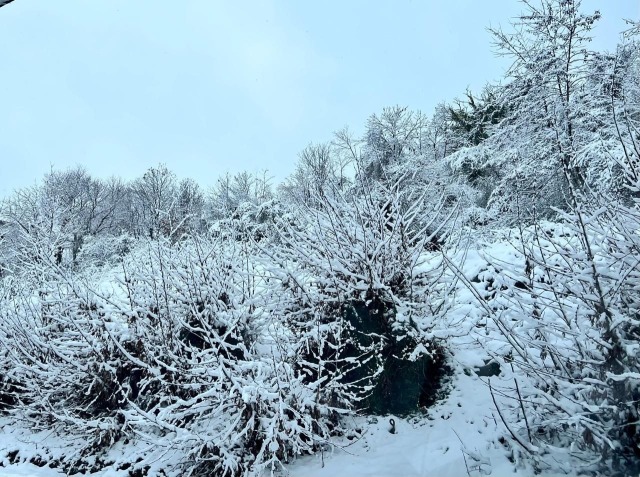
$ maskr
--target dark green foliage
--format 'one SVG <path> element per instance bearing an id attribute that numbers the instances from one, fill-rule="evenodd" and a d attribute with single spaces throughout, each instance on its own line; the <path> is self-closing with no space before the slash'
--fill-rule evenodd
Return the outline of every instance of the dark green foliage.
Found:
<path id="1" fill-rule="evenodd" d="M 17 396 L 21 393 L 18 384 L 14 381 L 4 376 L 0 376 L 0 413 L 1 413 L 14 406 L 18 403 Z"/>
<path id="2" fill-rule="evenodd" d="M 351 307 L 347 316 L 362 344 L 377 338 L 381 345 L 380 351 L 383 367 L 381 374 L 375 378 L 375 386 L 364 402 L 363 409 L 369 414 L 390 414 L 405 416 L 430 406 L 439 398 L 445 379 L 452 372 L 446 361 L 444 349 L 434 343 L 430 343 L 430 352 L 414 360 L 408 359 L 408 353 L 418 345 L 411 337 L 400 337 L 393 333 L 388 319 L 392 311 L 391 304 L 378 300 L 372 300 L 368 306 L 361 304 Z M 370 372 L 369 366 L 362 366 L 358 370 L 363 376 Z"/>
<path id="3" fill-rule="evenodd" d="M 432 405 L 441 397 L 442 387 L 451 370 L 447 365 L 443 350 L 439 350 L 432 355 L 426 355 L 414 361 L 398 358 L 392 355 L 388 356 L 384 362 L 384 370 L 367 402 L 368 406 L 367 411 L 373 414 L 393 414 L 399 416 L 405 416 L 425 409 Z"/>
<path id="4" fill-rule="evenodd" d="M 489 127 L 497 124 L 507 116 L 508 108 L 499 102 L 494 91 L 487 86 L 479 97 L 475 97 L 468 89 L 465 94 L 466 100 L 456 100 L 454 105 L 448 107 L 450 118 L 453 124 L 452 127 L 453 132 L 461 136 L 467 146 L 477 146 L 490 136 Z"/>

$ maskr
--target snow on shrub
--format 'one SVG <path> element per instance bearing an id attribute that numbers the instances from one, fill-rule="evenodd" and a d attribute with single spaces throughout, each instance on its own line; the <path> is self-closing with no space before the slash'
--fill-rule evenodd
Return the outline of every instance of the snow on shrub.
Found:
<path id="1" fill-rule="evenodd" d="M 280 277 L 282 299 L 287 304 L 283 311 L 282 320 L 292 332 L 294 345 L 302 359 L 296 364 L 321 396 L 333 405 L 347 409 L 360 409 L 371 407 L 373 394 L 380 391 L 380 376 L 392 358 L 411 361 L 436 354 L 437 346 L 432 332 L 446 308 L 446 287 L 441 281 L 442 265 L 435 255 L 425 252 L 434 235 L 425 232 L 437 228 L 428 218 L 440 212 L 427 209 L 424 199 L 406 203 L 400 191 L 370 184 L 348 198 L 341 197 L 337 199 L 324 195 L 317 197 L 313 207 L 302 206 L 292 212 L 298 221 L 286 216 L 279 222 L 281 248 L 270 254 L 274 275 Z M 417 397 L 413 409 L 418 407 Z"/>
<path id="2" fill-rule="evenodd" d="M 390 360 L 413 362 L 442 355 L 433 331 L 447 306 L 442 264 L 435 254 L 427 251 L 433 225 L 423 202 L 404 203 L 402 193 L 381 188 L 340 202 L 323 198 L 316 209 L 286 211 L 266 219 L 275 237 L 244 234 L 246 217 L 235 217 L 233 226 L 209 237 L 194 236 L 175 241 L 159 238 L 127 245 L 127 253 L 118 252 L 129 239 L 87 241 L 77 268 L 58 262 L 55 253 L 25 254 L 19 276 L 4 278 L 0 306 L 0 369 L 6 370 L 0 389 L 3 405 L 14 419 L 28 419 L 36 429 L 50 429 L 83 443 L 61 463 L 70 471 L 99 469 L 113 447 L 124 442 L 137 443 L 136 468 L 157 467 L 159 448 L 173 457 L 160 460 L 162 469 L 176 475 L 239 475 L 278 471 L 296 455 L 315 452 L 329 445 L 333 436 L 349 430 L 344 416 L 372 406 L 371 395 L 380 391 L 380 377 Z M 140 442 L 149 446 L 149 451 L 140 450 Z"/>
<path id="3" fill-rule="evenodd" d="M 640 280 L 640 268 L 638 260 L 640 219 L 639 211 L 614 204 L 595 210 L 565 215 L 562 223 L 543 223 L 512 233 L 510 237 L 486 247 L 483 255 L 487 263 L 478 274 L 465 278 L 470 293 L 463 300 L 477 300 L 489 321 L 475 332 L 493 359 L 500 363 L 502 375 L 489 381 L 510 440 L 540 468 L 556 468 L 552 457 L 565 448 L 576 459 L 566 461 L 567 466 L 581 466 L 586 469 L 607 468 L 611 472 L 626 472 L 638 464 L 638 399 L 640 395 L 640 369 L 638 305 L 638 284 Z"/>

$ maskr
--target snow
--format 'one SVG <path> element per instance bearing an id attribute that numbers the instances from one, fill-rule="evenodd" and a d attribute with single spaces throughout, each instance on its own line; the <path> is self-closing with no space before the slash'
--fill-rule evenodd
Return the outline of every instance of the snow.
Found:
<path id="1" fill-rule="evenodd" d="M 38 467 L 32 464 L 26 463 L 13 465 L 8 468 L 0 468 L 0 475 L 3 477 L 58 477 L 63 476 L 66 474 L 44 467 Z"/>
<path id="2" fill-rule="evenodd" d="M 291 463 L 287 470 L 290 477 L 330 477 L 346 475 L 354 477 L 395 477 L 430 476 L 447 477 L 493 475 L 499 476 L 515 474 L 518 469 L 507 459 L 509 452 L 498 440 L 499 435 L 504 432 L 494 408 L 486 381 L 473 375 L 469 376 L 458 369 L 451 384 L 452 388 L 448 397 L 424 414 L 406 418 L 394 416 L 360 417 L 355 419 L 353 426 L 364 430 L 363 437 L 350 441 L 346 438 L 331 450 L 312 456 L 304 456 Z M 46 467 L 41 468 L 28 463 L 20 463 L 0 468 L 0 477 L 58 477 L 65 474 Z M 129 473 L 108 468 L 93 475 L 104 477 L 126 477 Z M 0 448 L 7 448 L 8 442 L 2 443 L 3 439 L 13 439 L 13 434 L 0 434 Z M 396 433 L 391 435 L 389 421 L 392 417 L 395 421 Z"/>
<path id="3" fill-rule="evenodd" d="M 0 382 L 10 399 L 6 414 L 0 414 L 0 476 L 53 477 L 67 474 L 34 464 L 63 462 L 67 469 L 97 469 L 100 477 L 127 477 L 135 471 L 179 477 L 206 460 L 211 474 L 265 472 L 297 453 L 276 476 L 450 476 L 574 474 L 619 467 L 616 459 L 628 457 L 636 474 L 631 451 L 638 443 L 635 423 L 640 365 L 638 361 L 638 209 L 604 201 L 602 207 L 580 203 L 566 213 L 554 208 L 554 165 L 537 170 L 538 150 L 546 141 L 538 134 L 523 158 L 500 142 L 523 132 L 522 128 L 496 135 L 495 155 L 486 156 L 483 146 L 451 155 L 448 162 L 459 168 L 505 163 L 506 171 L 489 199 L 489 209 L 505 215 L 483 231 L 468 230 L 470 214 L 459 231 L 429 229 L 457 210 L 436 209 L 412 193 L 421 188 L 448 202 L 425 182 L 358 192 L 348 199 L 333 194 L 318 196 L 318 207 L 298 204 L 275 215 L 270 240 L 248 240 L 252 228 L 264 226 L 248 216 L 211 237 L 162 238 L 130 244 L 132 250 L 108 265 L 119 247 L 100 252 L 100 240 L 87 249 L 80 268 L 61 266 L 59 238 L 49 234 L 50 248 L 40 252 L 38 235 L 25 232 L 22 271 L 0 282 Z M 444 398 L 424 412 L 410 416 L 353 416 L 347 409 L 372 386 L 386 353 L 417 359 L 431 350 L 436 338 L 446 352 L 453 370 Z M 533 203 L 513 201 L 521 174 L 546 182 Z M 560 215 L 557 222 L 513 223 L 521 207 L 554 210 Z M 387 320 L 386 326 L 357 330 L 360 308 Z M 369 376 L 361 379 L 351 373 L 361 362 Z M 481 366 L 485 375 L 500 371 L 501 375 L 482 379 L 473 372 Z M 303 455 L 322 443 L 327 445 L 313 456 Z M 628 398 L 621 394 L 622 384 L 630 390 Z M 416 200 L 407 212 L 405 202 Z"/>
<path id="4" fill-rule="evenodd" d="M 498 442 L 499 435 L 503 430 L 494 409 L 488 387 L 482 379 L 461 373 L 455 378 L 454 387 L 446 400 L 430 409 L 426 417 L 400 418 L 393 416 L 370 418 L 360 418 L 358 424 L 365 426 L 366 431 L 361 439 L 345 444 L 343 448 L 336 447 L 332 453 L 300 458 L 289 469 L 292 477 L 331 477 L 341 475 L 356 477 L 397 477 L 430 476 L 448 477 L 490 475 L 507 475 L 516 472 L 515 466 L 507 458 L 508 450 Z M 390 434 L 389 418 L 394 418 L 396 425 L 396 434 Z"/>

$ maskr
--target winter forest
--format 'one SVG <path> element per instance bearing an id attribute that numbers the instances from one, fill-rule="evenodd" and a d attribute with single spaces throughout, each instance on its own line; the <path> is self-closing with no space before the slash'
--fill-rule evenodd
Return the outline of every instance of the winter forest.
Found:
<path id="1" fill-rule="evenodd" d="M 589 37 L 600 13 L 582 11 L 579 0 L 523 2 L 523 13 L 511 27 L 491 30 L 497 52 L 510 58 L 512 65 L 502 80 L 479 91 L 467 91 L 429 114 L 395 105 L 370 116 L 361 138 L 346 128 L 300 152 L 295 173 L 277 185 L 267 173 L 224 174 L 212 185 L 177 177 L 161 163 L 134 181 L 93 178 L 83 167 L 52 171 L 32 187 L 17 191 L 0 202 L 0 474 L 24 463 L 69 475 L 173 476 L 325 475 L 333 461 L 344 463 L 326 475 L 352 475 L 347 464 L 354 453 L 394 459 L 396 447 L 375 446 L 375 441 L 397 443 L 409 454 L 442 425 L 453 437 L 450 449 L 430 454 L 422 475 L 435 475 L 439 459 L 456 459 L 443 475 L 637 475 L 640 471 L 640 24 L 629 23 L 615 52 L 591 51 Z M 476 402 L 476 415 L 455 419 Z"/>

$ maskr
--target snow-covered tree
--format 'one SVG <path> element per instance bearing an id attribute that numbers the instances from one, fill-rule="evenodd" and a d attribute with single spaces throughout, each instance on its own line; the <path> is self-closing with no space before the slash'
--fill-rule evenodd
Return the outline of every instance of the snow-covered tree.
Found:
<path id="1" fill-rule="evenodd" d="M 175 176 L 165 165 L 161 164 L 157 167 L 151 168 L 139 179 L 133 184 L 133 192 L 136 200 L 134 206 L 137 211 L 137 215 L 141 223 L 136 224 L 138 234 L 153 238 L 172 235 L 176 224 L 175 219 L 175 210 L 177 206 L 176 190 L 177 186 Z"/>
<path id="2" fill-rule="evenodd" d="M 507 116 L 490 129 L 491 137 L 477 146 L 458 151 L 449 159 L 455 171 L 499 171 L 500 175 L 490 195 L 489 206 L 503 223 L 513 223 L 533 216 L 552 216 L 554 207 L 566 208 L 567 187 L 571 185 L 581 189 L 590 185 L 587 181 L 587 169 L 581 159 L 585 148 L 594 136 L 585 135 L 589 110 L 583 90 L 591 73 L 588 60 L 590 53 L 587 47 L 592 29 L 600 13 L 586 14 L 580 12 L 580 0 L 544 0 L 539 3 L 525 2 L 526 10 L 513 25 L 513 33 L 491 28 L 499 53 L 514 59 L 507 76 L 507 84 L 499 90 L 500 96 L 496 98 L 496 107 Z"/>
<path id="3" fill-rule="evenodd" d="M 421 153 L 423 135 L 427 125 L 426 117 L 419 111 L 412 111 L 405 107 L 396 106 L 384 108 L 379 116 L 375 114 L 369 118 L 365 135 L 364 155 L 367 163 L 365 172 L 367 177 L 379 180 L 384 178 L 384 171 L 386 167 L 402 160 L 405 155 Z"/>

